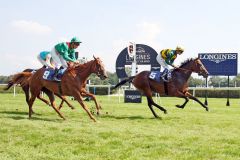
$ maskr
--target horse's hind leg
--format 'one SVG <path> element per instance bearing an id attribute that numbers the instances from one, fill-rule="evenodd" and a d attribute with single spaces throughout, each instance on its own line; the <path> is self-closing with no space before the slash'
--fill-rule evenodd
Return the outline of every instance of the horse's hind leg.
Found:
<path id="1" fill-rule="evenodd" d="M 30 119 L 33 112 L 32 107 L 35 100 L 37 96 L 35 94 L 31 94 L 31 98 L 30 98 L 28 103 L 29 107 L 29 119 Z"/>
<path id="2" fill-rule="evenodd" d="M 28 105 L 29 107 L 29 102 L 30 98 L 29 93 L 29 85 L 25 85 L 27 86 L 22 86 L 22 90 L 23 90 L 25 94 L 25 98 L 26 102 Z M 32 111 L 31 109 L 33 115 L 34 112 L 33 109 Z"/>
<path id="3" fill-rule="evenodd" d="M 167 110 L 155 103 L 152 98 L 153 97 L 150 97 L 150 101 L 152 101 L 151 103 L 156 107 L 162 111 L 165 113 L 163 114 L 167 114 Z"/>
<path id="4" fill-rule="evenodd" d="M 187 96 L 191 99 L 197 102 L 203 107 L 206 109 L 207 112 L 209 110 L 207 106 L 205 105 L 195 97 L 188 92 L 186 92 Z"/>
<path id="5" fill-rule="evenodd" d="M 55 100 L 53 92 L 49 91 L 44 92 L 47 94 L 50 100 L 52 108 L 56 111 L 61 118 L 65 120 L 65 118 L 60 112 L 57 108 L 55 102 Z"/>
<path id="6" fill-rule="evenodd" d="M 147 97 L 148 103 L 148 105 L 150 109 L 151 110 L 153 115 L 154 115 L 155 118 L 159 118 L 159 117 L 155 112 L 152 107 L 152 102 L 154 102 L 150 99 L 152 98 Z"/>

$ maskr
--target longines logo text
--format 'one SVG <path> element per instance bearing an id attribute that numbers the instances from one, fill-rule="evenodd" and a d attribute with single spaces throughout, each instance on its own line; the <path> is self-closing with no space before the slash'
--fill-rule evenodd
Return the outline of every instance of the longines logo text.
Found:
<path id="1" fill-rule="evenodd" d="M 136 56 L 137 63 L 150 63 L 151 56 L 150 55 L 150 54 L 145 51 L 144 48 L 140 47 L 137 47 L 136 52 L 137 53 Z M 133 58 L 128 55 L 126 57 L 126 62 L 132 62 L 133 60 Z"/>
<path id="2" fill-rule="evenodd" d="M 198 58 L 202 59 L 206 59 L 213 62 L 218 63 L 231 59 L 237 59 L 237 54 L 221 53 L 212 53 L 208 54 L 200 54 L 200 57 Z"/>
<path id="3" fill-rule="evenodd" d="M 134 100 L 135 99 L 141 98 L 141 96 L 139 95 L 126 95 L 126 98 Z"/>

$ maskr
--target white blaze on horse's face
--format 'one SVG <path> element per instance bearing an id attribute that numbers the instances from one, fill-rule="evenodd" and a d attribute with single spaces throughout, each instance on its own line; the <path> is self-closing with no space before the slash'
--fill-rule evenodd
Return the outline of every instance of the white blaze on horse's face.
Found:
<path id="1" fill-rule="evenodd" d="M 100 77 L 101 80 L 103 80 L 107 78 L 108 78 L 107 74 L 105 70 L 104 64 L 102 62 L 99 58 L 95 58 L 96 64 L 96 71 L 97 69 L 96 73 L 98 77 Z"/>

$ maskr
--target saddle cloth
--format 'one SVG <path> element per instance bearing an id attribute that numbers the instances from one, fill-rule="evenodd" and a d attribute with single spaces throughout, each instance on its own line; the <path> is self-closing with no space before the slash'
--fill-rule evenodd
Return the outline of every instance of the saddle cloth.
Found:
<path id="1" fill-rule="evenodd" d="M 54 78 L 54 76 L 55 70 L 51 68 L 46 68 L 43 74 L 43 79 L 51 81 L 55 81 Z M 60 69 L 58 72 L 58 73 L 56 77 L 57 79 L 61 80 L 62 77 L 65 72 L 66 69 Z"/>
<path id="2" fill-rule="evenodd" d="M 158 71 L 151 71 L 151 73 L 149 75 L 149 79 L 156 80 L 154 81 L 161 82 L 162 80 L 161 75 L 162 77 L 162 72 Z"/>

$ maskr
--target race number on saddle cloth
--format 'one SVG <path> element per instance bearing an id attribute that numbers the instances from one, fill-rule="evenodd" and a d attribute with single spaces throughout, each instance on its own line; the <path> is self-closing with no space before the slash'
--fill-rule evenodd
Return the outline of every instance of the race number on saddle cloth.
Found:
<path id="1" fill-rule="evenodd" d="M 56 81 L 56 79 L 54 78 L 55 74 L 55 70 L 51 68 L 46 68 L 43 74 L 43 79 L 51 81 Z M 60 69 L 57 74 L 56 77 L 58 80 L 57 81 L 61 81 L 61 79 L 66 70 L 67 69 Z"/>
<path id="2" fill-rule="evenodd" d="M 161 81 L 162 72 L 158 71 L 151 71 L 151 73 L 149 75 L 149 79 L 151 79 L 158 82 L 162 82 Z"/>

